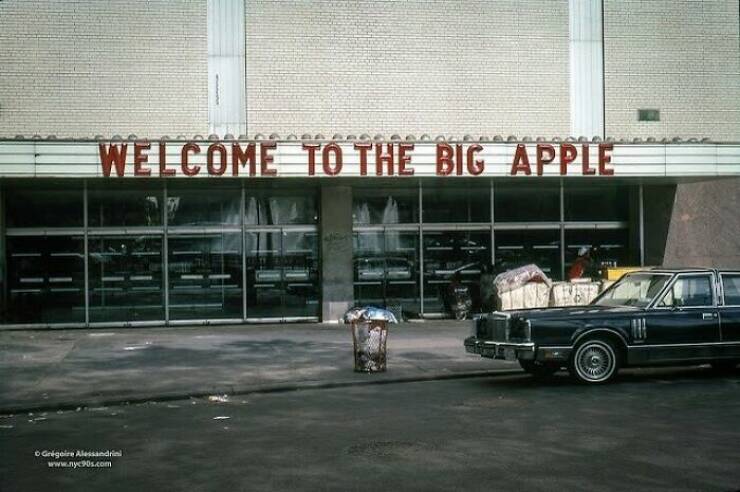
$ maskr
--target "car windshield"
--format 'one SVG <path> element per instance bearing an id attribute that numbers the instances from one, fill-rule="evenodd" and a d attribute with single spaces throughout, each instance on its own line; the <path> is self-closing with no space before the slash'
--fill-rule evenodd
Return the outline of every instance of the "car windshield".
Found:
<path id="1" fill-rule="evenodd" d="M 592 305 L 596 305 L 616 307 L 624 306 L 646 308 L 669 281 L 672 276 L 668 274 L 636 273 L 626 275 L 604 292 L 592 302 Z"/>

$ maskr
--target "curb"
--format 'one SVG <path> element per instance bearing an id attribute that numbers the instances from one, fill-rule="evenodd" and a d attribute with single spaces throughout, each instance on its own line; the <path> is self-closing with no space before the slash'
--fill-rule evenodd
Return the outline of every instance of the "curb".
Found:
<path id="1" fill-rule="evenodd" d="M 440 374 L 424 376 L 411 376 L 361 381 L 355 380 L 323 381 L 308 381 L 296 383 L 283 383 L 237 387 L 229 389 L 212 389 L 208 391 L 199 390 L 188 392 L 176 392 L 152 394 L 148 395 L 144 393 L 133 394 L 128 398 L 117 397 L 106 399 L 90 395 L 83 395 L 79 400 L 71 401 L 45 402 L 44 404 L 11 406 L 0 408 L 0 416 L 28 413 L 77 410 L 79 408 L 105 406 L 118 406 L 151 402 L 166 402 L 194 398 L 204 398 L 216 394 L 241 395 L 279 393 L 306 390 L 313 390 L 406 383 L 478 378 L 522 374 L 521 369 L 497 369 L 493 370 Z"/>

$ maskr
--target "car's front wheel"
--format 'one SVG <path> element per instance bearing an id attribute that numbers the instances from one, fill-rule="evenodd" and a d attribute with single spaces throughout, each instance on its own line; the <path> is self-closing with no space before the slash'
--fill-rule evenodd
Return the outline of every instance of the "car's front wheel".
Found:
<path id="1" fill-rule="evenodd" d="M 551 376 L 558 371 L 560 367 L 556 365 L 544 364 L 536 361 L 530 360 L 519 360 L 519 363 L 523 370 L 531 375 L 536 378 L 546 378 Z"/>
<path id="2" fill-rule="evenodd" d="M 602 384 L 611 381 L 616 375 L 620 366 L 620 355 L 618 350 L 614 343 L 607 339 L 603 338 L 593 338 L 584 341 L 577 347 L 572 356 L 570 362 L 569 371 L 574 378 L 580 382 L 591 384 Z"/>

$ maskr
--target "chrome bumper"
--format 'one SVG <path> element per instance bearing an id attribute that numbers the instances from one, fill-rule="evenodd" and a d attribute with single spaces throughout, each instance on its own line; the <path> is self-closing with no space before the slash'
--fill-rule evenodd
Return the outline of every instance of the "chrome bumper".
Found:
<path id="1" fill-rule="evenodd" d="M 494 359 L 515 360 L 531 360 L 535 358 L 536 347 L 533 342 L 524 342 L 520 343 L 510 342 L 503 342 L 487 340 L 481 340 L 475 337 L 468 337 L 464 343 L 466 352 L 480 355 L 480 356 Z"/>

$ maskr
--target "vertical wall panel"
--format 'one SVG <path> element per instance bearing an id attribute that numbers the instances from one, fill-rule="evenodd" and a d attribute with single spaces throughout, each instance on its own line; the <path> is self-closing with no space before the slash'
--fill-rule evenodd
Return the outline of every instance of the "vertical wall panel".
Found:
<path id="1" fill-rule="evenodd" d="M 245 77 L 245 25 L 244 0 L 208 0 L 208 98 L 209 132 L 223 136 L 228 133 L 236 135 L 246 134 Z"/>
<path id="2" fill-rule="evenodd" d="M 604 136 L 603 45 L 602 0 L 570 0 L 569 26 L 570 30 L 570 103 L 571 135 L 576 136 Z"/>

